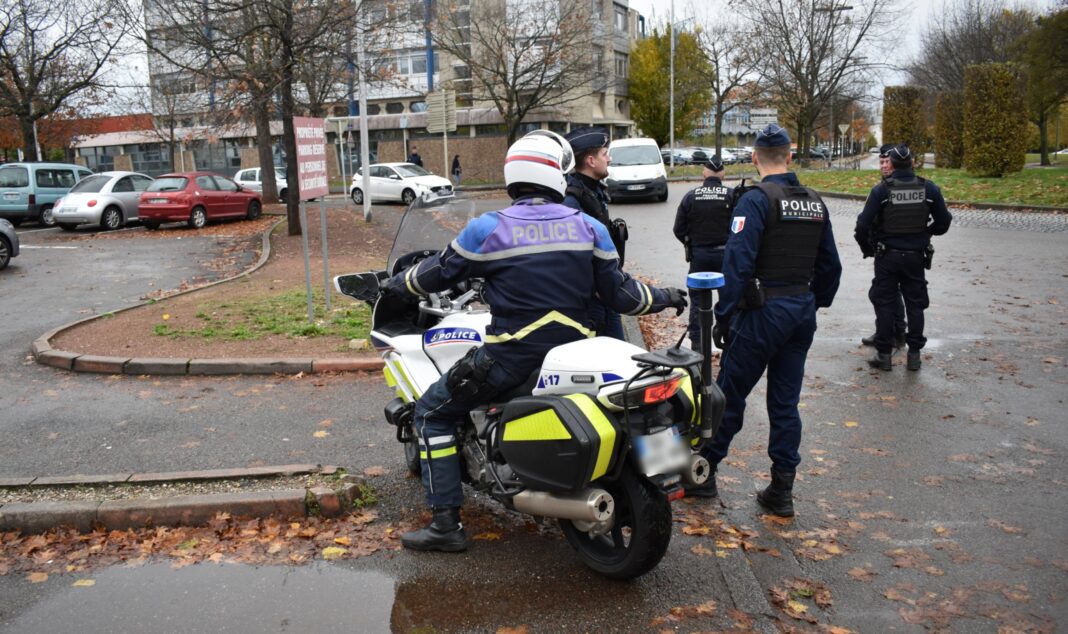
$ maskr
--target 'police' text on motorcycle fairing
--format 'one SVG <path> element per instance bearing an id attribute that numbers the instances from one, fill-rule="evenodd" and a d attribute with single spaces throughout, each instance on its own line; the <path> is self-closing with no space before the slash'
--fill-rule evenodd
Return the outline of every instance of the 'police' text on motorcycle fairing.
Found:
<path id="1" fill-rule="evenodd" d="M 427 331 L 424 335 L 424 345 L 429 347 L 437 345 L 455 343 L 477 343 L 482 341 L 478 331 L 468 328 L 441 328 Z"/>

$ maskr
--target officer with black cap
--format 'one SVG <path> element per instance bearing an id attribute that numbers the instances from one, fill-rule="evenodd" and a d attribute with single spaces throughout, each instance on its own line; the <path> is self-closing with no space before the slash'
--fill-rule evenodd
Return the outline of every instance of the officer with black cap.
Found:
<path id="1" fill-rule="evenodd" d="M 875 272 L 869 296 L 876 312 L 875 356 L 868 361 L 871 367 L 886 371 L 892 370 L 894 307 L 898 295 L 903 296 L 907 318 L 907 370 L 917 371 L 922 367 L 920 351 L 925 345 L 923 311 L 930 305 L 924 270 L 930 268 L 933 255 L 930 236 L 946 234 L 953 220 L 938 186 L 913 172 L 913 156 L 907 145 L 900 143 L 887 152 L 894 172 L 872 189 L 856 224 L 855 237 L 865 257 L 875 256 Z"/>
<path id="2" fill-rule="evenodd" d="M 702 171 L 703 184 L 686 194 L 679 205 L 673 229 L 675 236 L 683 243 L 690 272 L 722 272 L 725 243 L 730 233 L 733 189 L 723 185 L 724 167 L 719 154 L 705 160 Z M 699 332 L 698 311 L 691 307 L 689 319 L 688 334 L 693 349 L 699 349 Z"/>
<path id="3" fill-rule="evenodd" d="M 726 457 L 732 439 L 742 428 L 747 396 L 767 371 L 767 409 L 770 427 L 768 454 L 771 460 L 771 484 L 756 496 L 759 504 L 771 513 L 782 516 L 794 516 L 792 489 L 798 464 L 802 425 L 798 407 L 806 357 L 816 331 L 816 309 L 830 306 L 838 289 L 842 270 L 826 205 L 814 191 L 801 185 L 796 175 L 790 171 L 790 138 L 783 128 L 773 123 L 757 133 L 753 161 L 762 179 L 758 185 L 745 189 L 736 203 L 722 268 L 725 280 L 715 307 L 714 343 L 723 350 L 717 383 L 727 399 L 721 427 L 702 452 L 714 467 Z M 703 486 L 686 490 L 691 495 L 714 498 L 717 493 L 714 476 Z"/>
<path id="4" fill-rule="evenodd" d="M 894 306 L 894 348 L 901 348 L 905 346 L 906 324 L 904 302 L 899 292 L 898 298 Z M 883 180 L 890 177 L 893 171 L 889 156 L 889 152 L 895 145 L 887 143 L 879 147 L 879 169 Z M 862 339 L 862 344 L 866 346 L 875 346 L 875 333 Z"/>
<path id="5" fill-rule="evenodd" d="M 567 187 L 564 205 L 583 211 L 607 227 L 618 252 L 621 268 L 623 263 L 626 237 L 626 224 L 620 219 L 614 221 L 609 217 L 607 188 L 602 182 L 608 175 L 608 167 L 611 161 L 608 151 L 610 140 L 607 132 L 603 127 L 585 126 L 573 130 L 565 136 L 574 153 L 575 167 L 567 176 Z M 625 336 L 619 314 L 599 304 L 591 311 L 598 334 L 624 340 Z"/>

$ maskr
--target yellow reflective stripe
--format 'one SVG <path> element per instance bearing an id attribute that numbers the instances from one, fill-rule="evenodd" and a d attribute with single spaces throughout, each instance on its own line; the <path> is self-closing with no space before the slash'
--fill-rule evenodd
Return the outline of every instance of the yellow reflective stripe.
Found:
<path id="1" fill-rule="evenodd" d="M 604 413 L 596 404 L 591 397 L 585 394 L 572 394 L 565 397 L 576 404 L 594 428 L 600 438 L 597 459 L 590 481 L 598 479 L 606 473 L 610 464 L 616 439 L 616 430 Z"/>
<path id="2" fill-rule="evenodd" d="M 384 365 L 383 370 L 384 377 L 388 387 L 393 388 L 397 385 L 397 381 L 390 369 L 388 365 Z"/>
<path id="3" fill-rule="evenodd" d="M 444 449 L 434 450 L 430 452 L 429 459 L 435 459 L 457 454 L 457 446 L 453 446 Z M 426 451 L 420 451 L 420 458 L 424 460 L 428 459 Z"/>
<path id="4" fill-rule="evenodd" d="M 400 363 L 396 363 L 396 368 L 404 384 L 414 396 L 417 399 L 420 395 L 420 394 L 406 374 Z M 398 389 L 398 395 L 403 397 L 403 393 Z"/>
<path id="5" fill-rule="evenodd" d="M 644 293 L 646 300 L 646 306 L 641 312 L 641 314 L 646 314 L 651 310 L 653 303 L 653 297 L 651 291 L 647 285 L 641 283 L 641 287 Z"/>
<path id="6" fill-rule="evenodd" d="M 422 294 L 418 292 L 413 285 L 412 277 L 415 272 L 417 267 L 413 265 L 405 274 L 405 281 L 408 289 L 411 294 L 416 295 Z"/>
<path id="7" fill-rule="evenodd" d="M 485 343 L 501 343 L 513 340 L 519 340 L 524 338 L 538 329 L 551 323 L 556 323 L 576 329 L 586 337 L 593 337 L 595 332 L 584 327 L 578 322 L 559 312 L 554 310 L 523 328 L 515 333 L 499 335 L 485 335 Z"/>
<path id="8" fill-rule="evenodd" d="M 699 420 L 699 409 L 700 405 L 694 395 L 694 387 L 691 379 L 689 375 L 685 375 L 680 384 L 680 388 L 682 391 L 688 398 L 692 406 L 693 412 L 690 421 L 691 423 Z"/>
<path id="9" fill-rule="evenodd" d="M 571 439 L 571 435 L 553 410 L 548 409 L 539 412 L 509 421 L 506 424 L 502 440 L 506 442 L 519 441 L 533 441 L 566 440 Z"/>

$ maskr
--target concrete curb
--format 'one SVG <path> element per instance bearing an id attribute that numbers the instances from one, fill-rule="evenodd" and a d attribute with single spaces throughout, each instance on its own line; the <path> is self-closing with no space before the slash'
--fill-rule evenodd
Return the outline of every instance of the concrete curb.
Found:
<path id="1" fill-rule="evenodd" d="M 351 509 L 360 494 L 361 480 L 346 474 L 348 481 L 338 489 L 322 486 L 305 489 L 288 489 L 234 493 L 170 496 L 163 498 L 132 498 L 123 500 L 10 503 L 0 506 L 0 531 L 19 531 L 25 534 L 41 533 L 61 526 L 69 526 L 83 533 L 97 529 L 120 530 L 150 526 L 193 526 L 206 524 L 218 513 L 225 512 L 235 517 L 336 517 Z M 271 467 L 146 474 L 81 475 L 40 478 L 5 478 L 0 481 L 2 487 L 140 483 L 158 483 L 307 474 L 336 474 L 339 468 L 314 465 L 283 465 Z"/>
<path id="2" fill-rule="evenodd" d="M 73 372 L 139 375 L 222 375 L 245 374 L 289 374 L 358 371 L 380 371 L 384 366 L 382 359 L 374 355 L 362 355 L 357 357 L 320 359 L 302 358 L 224 358 L 220 359 L 138 358 L 85 355 L 51 348 L 51 340 L 62 332 L 92 321 L 147 305 L 158 303 L 154 301 L 146 301 L 69 323 L 46 332 L 31 343 L 31 351 L 37 363 Z M 168 295 L 163 301 L 230 282 L 252 274 L 266 264 L 271 254 L 270 236 L 277 227 L 287 219 L 283 216 L 263 233 L 261 258 L 252 267 L 231 277 L 196 288 Z"/>

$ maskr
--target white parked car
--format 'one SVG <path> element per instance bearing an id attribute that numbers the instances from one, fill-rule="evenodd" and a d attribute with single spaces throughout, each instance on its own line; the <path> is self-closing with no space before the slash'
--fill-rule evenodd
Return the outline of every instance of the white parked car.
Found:
<path id="1" fill-rule="evenodd" d="M 417 198 L 428 194 L 435 197 L 446 197 L 454 195 L 452 182 L 445 178 L 433 174 L 421 167 L 411 163 L 381 163 L 370 165 L 370 201 L 400 201 L 409 206 Z M 352 201 L 358 205 L 363 205 L 363 169 L 360 168 L 353 177 L 349 192 Z"/>
<path id="2" fill-rule="evenodd" d="M 92 175 L 81 180 L 65 195 L 55 203 L 52 211 L 55 224 L 68 231 L 75 229 L 79 224 L 97 224 L 104 230 L 114 230 L 139 219 L 138 210 L 140 196 L 155 179 L 144 174 L 122 171 L 112 171 Z"/>
<path id="3" fill-rule="evenodd" d="M 249 168 L 238 171 L 233 180 L 244 188 L 257 192 L 262 193 L 262 172 L 261 168 Z M 285 170 L 279 167 L 275 167 L 275 178 L 278 195 L 280 199 L 285 200 L 287 191 L 287 182 Z"/>

